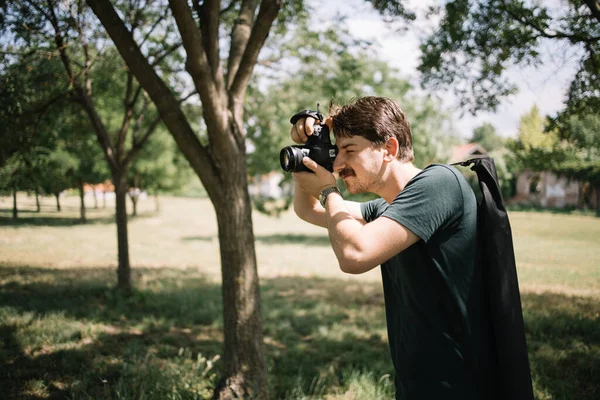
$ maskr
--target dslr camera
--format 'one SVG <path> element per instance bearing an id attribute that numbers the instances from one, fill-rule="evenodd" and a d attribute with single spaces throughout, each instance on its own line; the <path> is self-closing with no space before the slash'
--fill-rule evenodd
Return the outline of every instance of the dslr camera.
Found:
<path id="1" fill-rule="evenodd" d="M 319 104 L 317 104 L 317 111 L 311 110 L 304 110 L 297 113 L 291 117 L 290 121 L 293 125 L 301 118 L 312 117 L 319 121 L 313 126 L 313 134 L 308 136 L 307 142 L 303 145 L 294 145 L 284 147 L 280 152 L 280 160 L 281 168 L 287 172 L 312 172 L 302 162 L 303 157 L 308 157 L 329 171 L 333 173 L 333 164 L 338 152 L 337 146 L 331 143 L 329 127 L 323 123 L 323 116 L 319 109 Z"/>

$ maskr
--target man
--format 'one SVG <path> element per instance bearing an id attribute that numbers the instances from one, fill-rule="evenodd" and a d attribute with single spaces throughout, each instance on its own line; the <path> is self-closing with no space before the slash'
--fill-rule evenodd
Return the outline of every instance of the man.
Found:
<path id="1" fill-rule="evenodd" d="M 359 275 L 381 264 L 390 350 L 396 373 L 396 399 L 468 399 L 483 398 L 471 370 L 479 348 L 485 347 L 480 309 L 468 307 L 469 297 L 477 295 L 473 277 L 476 270 L 476 199 L 468 183 L 456 169 L 445 165 L 432 165 L 422 170 L 413 165 L 413 152 L 410 126 L 404 113 L 395 101 L 380 97 L 362 97 L 343 107 L 332 107 L 327 123 L 333 131 L 339 151 L 334 163 L 334 169 L 344 181 L 350 193 L 373 192 L 382 198 L 361 204 L 344 200 L 337 188 L 335 176 L 306 156 L 302 161 L 314 173 L 302 172 L 294 174 L 295 187 L 294 210 L 301 219 L 328 229 L 331 244 L 343 272 Z M 291 136 L 296 143 L 304 143 L 312 132 L 314 118 L 302 118 L 292 127 Z"/>

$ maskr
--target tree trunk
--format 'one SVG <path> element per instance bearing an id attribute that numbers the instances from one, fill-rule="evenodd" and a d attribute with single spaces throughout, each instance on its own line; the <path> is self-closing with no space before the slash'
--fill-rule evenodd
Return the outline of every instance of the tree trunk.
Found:
<path id="1" fill-rule="evenodd" d="M 17 199 L 17 192 L 16 188 L 13 188 L 13 210 L 12 215 L 13 219 L 17 219 L 18 218 Z"/>
<path id="2" fill-rule="evenodd" d="M 132 215 L 133 217 L 137 216 L 137 208 L 138 194 L 134 193 L 130 193 L 129 197 L 130 197 L 132 204 Z"/>
<path id="3" fill-rule="evenodd" d="M 187 55 L 186 67 L 202 100 L 203 118 L 209 133 L 210 143 L 206 146 L 201 143 L 169 87 L 163 82 L 142 52 L 110 2 L 95 0 L 86 0 L 102 23 L 132 72 L 153 101 L 164 123 L 208 192 L 217 214 L 223 279 L 222 288 L 224 315 L 224 354 L 223 377 L 215 391 L 215 398 L 254 398 L 264 400 L 269 399 L 263 350 L 260 300 L 250 203 L 247 185 L 246 158 L 243 133 L 243 106 L 246 89 L 259 53 L 282 4 L 279 0 L 262 2 L 247 43 L 242 36 L 232 58 L 237 65 L 230 70 L 229 86 L 224 85 L 219 64 L 218 37 L 218 25 L 209 17 L 201 35 L 186 2 L 182 0 L 170 0 L 169 5 L 178 25 Z M 208 52 L 204 51 L 202 42 L 205 27 L 210 48 Z M 205 10 L 218 18 L 218 6 Z M 233 123 L 224 120 L 226 114 L 238 119 Z M 251 21 L 255 11 L 249 9 L 247 20 Z M 227 103 L 233 108 L 225 111 Z M 242 2 L 246 6 L 252 2 Z M 206 60 L 207 52 L 210 60 Z"/>
<path id="4" fill-rule="evenodd" d="M 222 279 L 222 292 L 224 312 L 224 373 L 215 393 L 215 397 L 220 399 L 241 398 L 268 399 L 268 395 L 265 363 L 263 352 L 261 306 L 250 202 L 247 186 L 245 165 L 241 162 L 239 168 L 229 171 L 222 188 L 222 196 L 218 201 L 214 201 L 218 221 Z"/>
<path id="5" fill-rule="evenodd" d="M 123 171 L 122 175 L 115 174 L 113 181 L 115 187 L 116 203 L 116 216 L 117 230 L 118 252 L 118 289 L 127 295 L 131 294 L 132 288 L 130 264 L 128 246 L 128 238 L 127 215 L 126 207 L 127 189 L 126 175 Z"/>
<path id="6" fill-rule="evenodd" d="M 57 212 L 59 212 L 61 211 L 60 198 L 60 192 L 59 192 L 55 193 L 55 195 L 57 208 Z"/>
<path id="7" fill-rule="evenodd" d="M 596 187 L 594 188 L 596 192 L 596 217 L 600 217 L 600 185 L 596 185 Z"/>
<path id="8" fill-rule="evenodd" d="M 84 185 L 83 180 L 80 179 L 79 182 L 80 202 L 80 222 L 82 223 L 86 223 L 86 213 L 84 197 L 85 193 L 84 192 Z"/>
<path id="9" fill-rule="evenodd" d="M 155 212 L 159 212 L 160 210 L 160 205 L 159 198 L 157 193 L 154 194 L 155 204 Z"/>
<path id="10" fill-rule="evenodd" d="M 94 204 L 94 208 L 97 209 L 98 209 L 98 201 L 97 196 L 96 189 L 93 185 L 92 187 L 93 193 Z"/>
<path id="11" fill-rule="evenodd" d="M 40 213 L 41 209 L 39 197 L 39 192 L 37 188 L 35 190 L 36 208 L 36 212 Z"/>

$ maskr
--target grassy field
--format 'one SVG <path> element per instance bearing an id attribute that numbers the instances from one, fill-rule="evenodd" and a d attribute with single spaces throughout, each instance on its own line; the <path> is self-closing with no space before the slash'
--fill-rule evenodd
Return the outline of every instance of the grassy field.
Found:
<path id="1" fill-rule="evenodd" d="M 78 198 L 68 197 L 63 200 L 63 212 L 57 213 L 52 198 L 43 198 L 41 214 L 34 212 L 34 198 L 19 197 L 20 212 L 18 221 L 11 220 L 12 199 L 0 197 L 0 398 L 138 399 L 192 399 L 209 397 L 221 366 L 222 334 L 219 255 L 215 214 L 207 199 L 161 198 L 160 212 L 155 212 L 153 199 L 142 200 L 138 208 L 140 215 L 129 222 L 130 251 L 136 289 L 132 298 L 122 298 L 113 291 L 116 280 L 116 232 L 111 201 L 106 209 L 88 209 L 89 224 L 78 224 Z M 257 256 L 262 287 L 264 331 L 271 392 L 276 399 L 388 399 L 393 397 L 393 372 L 388 352 L 379 269 L 360 276 L 347 276 L 339 272 L 324 230 L 307 225 L 290 213 L 274 218 L 254 213 Z M 598 399 L 600 395 L 600 219 L 588 216 L 513 211 L 511 217 L 535 391 L 537 399 Z"/>

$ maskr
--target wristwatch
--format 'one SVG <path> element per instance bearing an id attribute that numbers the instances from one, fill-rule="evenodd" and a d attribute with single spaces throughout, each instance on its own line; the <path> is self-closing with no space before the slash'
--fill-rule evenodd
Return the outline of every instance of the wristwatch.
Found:
<path id="1" fill-rule="evenodd" d="M 326 200 L 328 195 L 332 193 L 338 193 L 341 197 L 341 193 L 339 190 L 336 186 L 331 186 L 321 191 L 319 196 L 321 205 L 325 207 Z"/>

